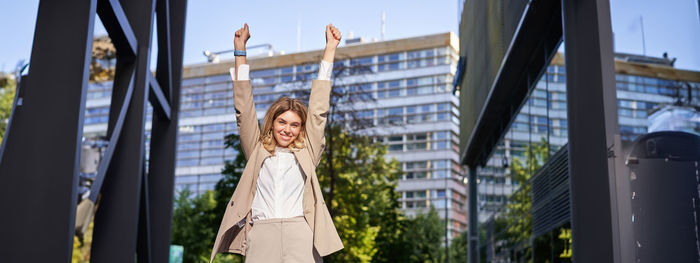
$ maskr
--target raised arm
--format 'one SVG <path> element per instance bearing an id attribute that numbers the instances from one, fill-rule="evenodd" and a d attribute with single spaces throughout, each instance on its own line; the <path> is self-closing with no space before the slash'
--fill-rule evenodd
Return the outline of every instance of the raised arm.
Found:
<path id="1" fill-rule="evenodd" d="M 326 45 L 323 56 L 322 60 L 333 64 L 336 49 L 340 42 L 342 36 L 339 30 L 331 24 L 326 26 Z"/>
<path id="2" fill-rule="evenodd" d="M 307 121 L 306 128 L 306 132 L 308 137 L 309 145 L 311 149 L 315 164 L 317 165 L 322 155 L 325 144 L 325 140 L 324 131 L 329 109 L 331 85 L 330 77 L 336 49 L 342 37 L 340 31 L 331 24 L 326 26 L 325 34 L 326 36 L 326 44 L 319 72 L 319 79 L 312 82 L 312 87 L 309 102 L 309 113 L 310 117 Z"/>
<path id="3" fill-rule="evenodd" d="M 231 76 L 233 81 L 234 97 L 234 105 L 239 136 L 241 145 L 245 155 L 248 158 L 252 152 L 258 140 L 260 131 L 257 120 L 257 116 L 253 99 L 252 89 L 249 77 L 249 67 L 246 63 L 246 55 L 236 55 L 234 68 L 230 69 Z M 244 23 L 244 26 L 235 32 L 234 43 L 235 50 L 246 50 L 245 46 L 250 36 L 248 25 Z"/>
<path id="4" fill-rule="evenodd" d="M 235 32 L 234 41 L 234 49 L 237 50 L 246 51 L 246 44 L 250 36 L 248 24 L 244 22 L 244 26 Z M 238 66 L 243 65 L 247 65 L 246 56 L 235 56 L 235 73 L 236 73 L 234 81 L 238 79 Z"/>

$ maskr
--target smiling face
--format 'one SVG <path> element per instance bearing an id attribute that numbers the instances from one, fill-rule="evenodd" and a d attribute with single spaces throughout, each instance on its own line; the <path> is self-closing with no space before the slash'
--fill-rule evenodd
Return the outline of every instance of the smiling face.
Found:
<path id="1" fill-rule="evenodd" d="M 260 141 L 268 152 L 274 154 L 276 147 L 285 147 L 289 148 L 300 149 L 304 147 L 305 131 L 304 127 L 307 119 L 307 107 L 299 101 L 288 97 L 281 97 L 271 105 L 267 111 L 263 120 L 263 127 L 260 131 Z"/>
<path id="2" fill-rule="evenodd" d="M 295 141 L 301 131 L 302 123 L 301 117 L 298 114 L 291 110 L 288 110 L 276 117 L 273 124 L 273 135 L 276 142 L 277 146 L 282 147 L 288 147 L 291 142 Z"/>

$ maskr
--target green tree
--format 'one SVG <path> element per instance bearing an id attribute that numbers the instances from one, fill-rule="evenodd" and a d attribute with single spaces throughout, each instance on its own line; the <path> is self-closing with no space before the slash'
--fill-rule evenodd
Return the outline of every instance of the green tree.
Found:
<path id="1" fill-rule="evenodd" d="M 408 248 L 404 253 L 408 255 L 408 260 L 402 262 L 429 262 L 434 263 L 443 262 L 445 258 L 445 250 L 443 246 L 444 242 L 444 220 L 440 219 L 438 213 L 432 206 L 428 213 L 419 213 L 413 218 L 407 219 L 407 228 L 403 238 L 408 242 Z"/>
<path id="2" fill-rule="evenodd" d="M 452 239 L 449 250 L 450 251 L 449 262 L 467 262 L 468 243 L 468 239 L 467 237 L 468 231 L 464 231 L 459 234 L 456 238 Z"/>
<path id="3" fill-rule="evenodd" d="M 330 206 L 333 213 L 333 219 L 345 248 L 329 257 L 332 262 L 371 262 L 378 250 L 383 250 L 379 262 L 385 262 L 392 259 L 387 257 L 398 253 L 392 246 L 400 237 L 401 231 L 400 222 L 402 218 L 398 204 L 399 195 L 395 191 L 399 178 L 402 173 L 399 162 L 394 159 L 388 161 L 385 157 L 387 150 L 386 146 L 379 143 L 373 143 L 369 137 L 365 136 L 354 135 L 336 126 L 331 126 L 326 130 L 327 148 L 333 148 L 333 159 L 322 158 L 317 170 L 318 176 L 325 195 L 328 194 L 331 179 L 330 172 L 334 173 L 334 197 Z"/>
<path id="4" fill-rule="evenodd" d="M 197 196 L 192 197 L 193 193 L 187 188 L 179 192 L 174 202 L 174 208 L 172 222 L 172 243 L 184 246 L 183 262 L 208 262 L 211 249 L 211 245 L 216 235 L 218 228 L 204 227 L 209 225 L 211 221 L 215 220 L 214 208 L 216 207 L 216 202 L 213 191 L 207 191 Z"/>
<path id="5" fill-rule="evenodd" d="M 240 144 L 240 137 L 236 134 L 230 134 L 225 137 L 225 148 L 232 148 L 237 154 L 233 161 L 227 160 L 226 159 L 224 168 L 221 172 L 223 176 L 217 183 L 215 187 L 215 197 L 216 203 L 215 210 L 216 216 L 219 220 L 223 217 L 227 205 L 232 196 L 241 177 L 246 164 L 245 156 L 241 154 L 243 151 Z M 210 226 L 218 229 L 220 222 L 213 221 Z"/>
<path id="6" fill-rule="evenodd" d="M 399 211 L 395 217 L 387 212 L 387 216 L 394 219 L 390 221 L 386 221 L 381 228 L 379 234 L 375 240 L 378 251 L 372 259 L 372 262 L 409 262 L 410 260 L 408 251 L 412 250 L 412 244 L 407 236 L 408 232 L 412 231 L 412 226 L 408 225 L 411 223 L 408 218 L 404 217 L 403 212 Z"/>
<path id="7" fill-rule="evenodd" d="M 16 84 L 15 80 L 12 75 L 0 73 L 0 145 L 4 137 L 7 126 L 9 119 L 15 95 L 16 89 Z"/>
<path id="8" fill-rule="evenodd" d="M 219 226 L 223 217 L 226 208 L 241 177 L 246 164 L 246 160 L 240 143 L 240 137 L 236 134 L 230 134 L 225 137 L 225 147 L 233 149 L 237 154 L 233 161 L 226 160 L 224 168 L 222 172 L 223 177 L 217 183 L 214 191 L 216 203 L 213 213 L 216 215 L 213 221 L 209 221 L 209 227 L 218 231 Z M 220 254 L 216 256 L 215 261 L 220 262 L 243 262 L 243 257 L 237 254 Z M 214 238 L 208 241 L 211 247 L 213 247 Z"/>
<path id="9" fill-rule="evenodd" d="M 186 189 L 178 193 L 174 206 L 172 231 L 173 235 L 172 243 L 184 246 L 184 262 L 208 262 L 213 244 L 227 205 L 239 181 L 246 163 L 245 156 L 239 153 L 233 161 L 226 161 L 222 172 L 223 178 L 216 185 L 214 191 L 208 191 L 198 196 L 193 196 L 191 191 Z M 238 135 L 230 134 L 225 137 L 226 148 L 231 148 L 238 153 L 242 152 Z M 242 262 L 242 256 L 230 254 L 218 254 L 214 261 L 218 263 L 229 262 L 229 263 Z"/>
<path id="10" fill-rule="evenodd" d="M 505 218 L 507 225 L 507 242 L 515 251 L 514 258 L 531 258 L 532 252 L 531 242 L 532 230 L 532 218 L 531 211 L 532 205 L 531 186 L 530 179 L 544 164 L 547 160 L 549 156 L 549 144 L 543 136 L 541 143 L 534 143 L 527 146 L 525 154 L 525 164 L 518 158 L 513 158 L 511 169 L 512 180 L 521 186 L 516 192 L 512 194 L 509 201 L 506 206 L 506 211 Z"/>

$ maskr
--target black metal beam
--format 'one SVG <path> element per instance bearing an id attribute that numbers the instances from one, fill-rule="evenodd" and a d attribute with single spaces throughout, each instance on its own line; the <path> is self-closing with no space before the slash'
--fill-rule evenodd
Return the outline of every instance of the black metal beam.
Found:
<path id="1" fill-rule="evenodd" d="M 121 107 L 116 107 L 117 103 L 112 109 L 118 109 L 113 127 L 110 131 L 109 136 L 109 142 L 107 148 L 103 154 L 99 164 L 97 174 L 92 185 L 89 199 L 94 203 L 97 203 L 97 198 L 101 191 L 107 170 L 112 160 L 121 132 L 131 98 L 134 90 L 133 85 L 134 76 L 133 69 L 133 63 L 127 68 L 122 69 L 118 66 L 119 69 L 115 75 L 119 75 L 126 74 L 128 76 L 128 83 L 126 88 L 126 92 L 121 100 Z M 122 90 L 123 86 L 117 83 L 117 80 L 121 80 L 123 78 L 119 77 L 115 79 L 115 80 L 113 89 Z"/>
<path id="2" fill-rule="evenodd" d="M 478 207 L 477 197 L 478 199 L 477 166 L 469 166 L 468 183 L 468 242 L 467 257 L 469 263 L 479 263 L 479 246 Z"/>
<path id="3" fill-rule="evenodd" d="M 152 257 L 152 248 L 151 229 L 153 225 L 151 220 L 150 209 L 150 200 L 148 175 L 145 171 L 145 167 L 144 167 L 142 179 L 140 201 L 140 209 L 138 219 L 137 251 L 137 262 L 144 262 L 148 263 L 153 262 Z M 160 261 L 164 263 L 168 261 Z"/>
<path id="4" fill-rule="evenodd" d="M 618 132 L 616 92 L 615 87 L 611 21 L 609 0 L 562 0 L 562 7 L 565 47 L 565 60 L 567 80 L 567 106 L 569 150 L 569 169 L 571 177 L 571 202 L 573 257 L 573 262 L 620 262 L 618 244 L 616 240 L 617 214 L 615 179 L 615 156 L 622 158 L 622 153 L 614 152 L 615 136 Z"/>
<path id="5" fill-rule="evenodd" d="M 504 134 L 522 106 L 527 96 L 536 84 L 536 80 L 543 74 L 550 60 L 555 54 L 562 35 L 560 1 L 534 0 L 529 3 L 525 10 L 522 18 L 498 71 L 471 135 L 461 158 L 463 163 L 472 166 L 483 166 L 502 136 L 493 136 Z"/>
<path id="6" fill-rule="evenodd" d="M 64 1 L 40 1 L 31 56 L 29 76 L 21 84 L 20 97 L 14 106 L 12 120 L 0 166 L 0 210 L 3 214 L 0 218 L 0 223 L 3 227 L 0 236 L 0 262 L 71 262 L 77 197 L 77 189 L 84 109 L 87 89 L 93 32 L 97 1 L 68 0 Z"/>
<path id="7" fill-rule="evenodd" d="M 156 7 L 156 14 L 158 33 L 158 39 L 163 41 L 158 41 L 158 49 L 157 66 L 156 73 L 158 82 L 163 84 L 160 86 L 167 88 L 167 89 L 163 91 L 166 97 L 172 103 L 173 85 L 173 67 L 182 69 L 182 61 L 178 61 L 178 65 L 173 65 L 173 58 L 172 47 L 174 43 L 172 41 L 177 39 L 170 37 L 179 32 L 173 32 L 172 29 L 178 30 L 179 24 L 173 24 L 174 28 L 171 27 L 171 23 L 184 22 L 184 15 L 185 10 L 179 10 L 171 9 L 171 5 L 169 0 L 157 0 Z M 172 6 L 179 4 L 174 2 Z M 184 39 L 179 40 L 184 41 Z"/>
<path id="8" fill-rule="evenodd" d="M 132 0 L 123 0 L 122 6 L 136 37 L 138 44 L 137 56 L 135 62 L 134 89 L 122 130 L 111 163 L 107 169 L 102 190 L 102 194 L 95 218 L 95 222 L 91 255 L 91 262 L 134 262 L 137 249 L 138 225 L 142 187 L 144 162 L 146 115 L 146 106 L 148 102 L 148 83 L 150 47 L 152 36 L 153 17 L 155 6 L 155 1 Z M 114 92 L 113 97 L 121 95 Z M 114 122 L 110 119 L 110 128 Z M 113 104 L 112 109 L 118 107 Z"/>
<path id="9" fill-rule="evenodd" d="M 98 0 L 97 12 L 114 45 L 120 56 L 134 57 L 137 52 L 137 40 L 123 10 L 121 5 L 118 0 Z"/>
<path id="10" fill-rule="evenodd" d="M 180 88 L 182 76 L 182 68 L 184 45 L 185 20 L 187 0 L 173 0 L 167 1 L 159 0 L 156 7 L 159 44 L 156 77 L 171 105 L 169 122 L 164 114 L 153 112 L 152 123 L 148 178 L 148 187 L 150 199 L 150 212 L 151 222 L 159 222 L 151 225 L 152 256 L 153 262 L 166 262 L 169 256 L 170 234 L 175 176 L 175 158 L 178 127 L 178 116 L 180 101 Z"/>
<path id="11" fill-rule="evenodd" d="M 170 120 L 171 110 L 171 106 L 170 108 L 169 102 L 157 80 L 152 74 L 148 74 L 149 91 L 149 100 L 154 109 L 158 114 L 162 114 L 167 120 Z"/>

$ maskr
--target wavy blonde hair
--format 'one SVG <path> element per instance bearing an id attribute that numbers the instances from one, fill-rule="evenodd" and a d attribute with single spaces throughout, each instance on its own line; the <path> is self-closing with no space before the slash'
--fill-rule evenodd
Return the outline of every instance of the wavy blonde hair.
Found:
<path id="1" fill-rule="evenodd" d="M 291 150 L 304 148 L 305 126 L 307 115 L 307 108 L 303 103 L 298 100 L 289 98 L 285 96 L 280 98 L 272 104 L 266 113 L 263 119 L 264 126 L 260 131 L 260 141 L 266 150 L 272 154 L 274 154 L 277 143 L 273 135 L 274 120 L 280 115 L 287 111 L 291 111 L 297 114 L 301 120 L 301 129 L 295 140 L 290 143 L 288 147 Z"/>

